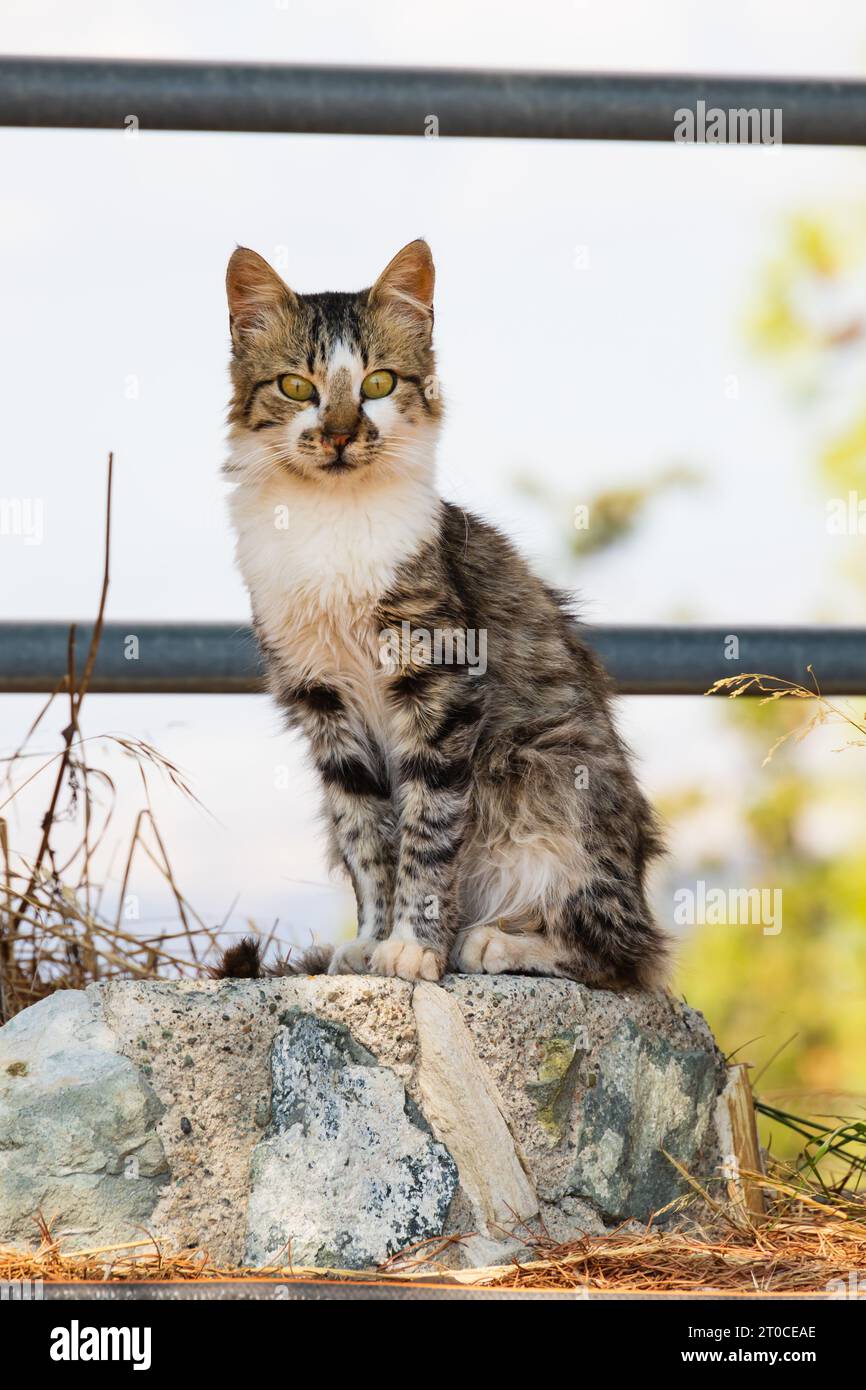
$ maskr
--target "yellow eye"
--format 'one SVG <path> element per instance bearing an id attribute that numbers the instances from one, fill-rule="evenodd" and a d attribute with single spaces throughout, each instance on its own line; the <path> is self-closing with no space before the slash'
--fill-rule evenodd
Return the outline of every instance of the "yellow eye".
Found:
<path id="1" fill-rule="evenodd" d="M 361 387 L 362 395 L 369 399 L 377 399 L 385 397 L 391 393 L 395 388 L 397 380 L 396 376 L 388 370 L 381 369 L 371 372 L 364 380 Z"/>
<path id="2" fill-rule="evenodd" d="M 288 374 L 279 379 L 280 389 L 288 398 L 298 402 L 308 401 L 313 396 L 315 388 L 309 380 L 294 374 Z"/>

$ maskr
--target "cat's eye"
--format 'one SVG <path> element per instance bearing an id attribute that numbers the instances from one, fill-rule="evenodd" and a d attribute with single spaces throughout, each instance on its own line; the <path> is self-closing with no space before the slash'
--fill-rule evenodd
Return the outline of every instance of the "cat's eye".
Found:
<path id="1" fill-rule="evenodd" d="M 395 374 L 385 369 L 379 369 L 368 374 L 363 381 L 361 387 L 362 395 L 368 399 L 378 399 L 388 396 L 395 388 L 397 381 Z"/>
<path id="2" fill-rule="evenodd" d="M 311 399 L 315 390 L 314 384 L 307 379 L 295 374 L 287 374 L 280 378 L 279 386 L 284 395 L 290 399 L 299 402 L 305 402 Z"/>

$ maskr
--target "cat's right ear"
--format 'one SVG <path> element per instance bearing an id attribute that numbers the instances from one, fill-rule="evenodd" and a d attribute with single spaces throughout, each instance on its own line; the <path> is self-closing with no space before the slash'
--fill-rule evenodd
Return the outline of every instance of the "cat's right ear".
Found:
<path id="1" fill-rule="evenodd" d="M 249 249 L 238 246 L 229 260 L 226 277 L 226 287 L 230 318 L 230 326 L 233 339 L 239 341 L 260 326 L 269 309 L 290 308 L 296 303 L 294 294 L 277 273 L 260 255 Z"/>

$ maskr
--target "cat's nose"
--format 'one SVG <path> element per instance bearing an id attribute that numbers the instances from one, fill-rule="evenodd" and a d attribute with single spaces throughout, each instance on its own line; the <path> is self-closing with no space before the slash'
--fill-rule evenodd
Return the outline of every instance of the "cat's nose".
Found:
<path id="1" fill-rule="evenodd" d="M 339 449 L 343 447 L 348 443 L 352 436 L 349 432 L 328 432 L 324 433 L 327 442 Z"/>

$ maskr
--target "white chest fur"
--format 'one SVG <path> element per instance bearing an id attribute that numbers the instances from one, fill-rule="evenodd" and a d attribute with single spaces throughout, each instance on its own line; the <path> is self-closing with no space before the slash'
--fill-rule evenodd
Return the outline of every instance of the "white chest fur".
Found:
<path id="1" fill-rule="evenodd" d="M 391 589 L 400 568 L 435 533 L 440 505 L 430 485 L 412 479 L 369 490 L 316 489 L 277 477 L 253 483 L 242 482 L 231 495 L 230 512 L 237 536 L 236 557 L 265 637 L 283 668 L 297 680 L 327 680 L 356 701 L 381 706 L 382 670 L 375 605 Z"/>

